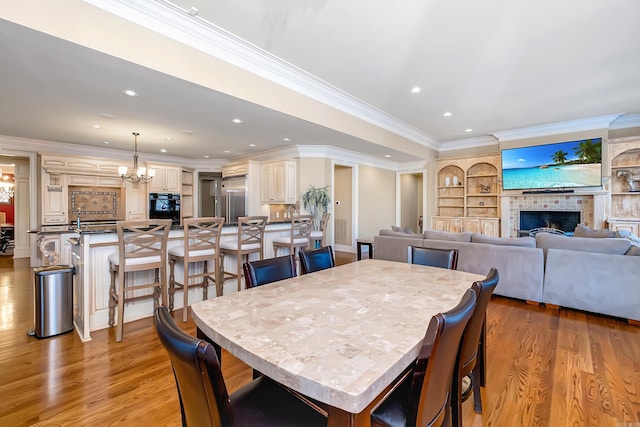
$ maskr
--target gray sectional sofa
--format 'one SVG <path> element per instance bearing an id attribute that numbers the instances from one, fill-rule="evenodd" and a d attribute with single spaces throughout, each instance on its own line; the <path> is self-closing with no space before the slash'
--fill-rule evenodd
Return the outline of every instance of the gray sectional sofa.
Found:
<path id="1" fill-rule="evenodd" d="M 565 307 L 634 320 L 640 322 L 640 255 L 640 247 L 634 245 L 628 238 L 612 237 L 572 237 L 539 232 L 535 237 L 499 238 L 470 233 L 451 233 L 428 230 L 421 234 L 409 234 L 383 229 L 374 239 L 374 258 L 403 262 L 407 262 L 407 249 L 409 245 L 443 249 L 459 249 L 458 270 L 486 275 L 491 267 L 496 267 L 500 274 L 500 281 L 494 293 L 500 295 L 532 302 Z"/>

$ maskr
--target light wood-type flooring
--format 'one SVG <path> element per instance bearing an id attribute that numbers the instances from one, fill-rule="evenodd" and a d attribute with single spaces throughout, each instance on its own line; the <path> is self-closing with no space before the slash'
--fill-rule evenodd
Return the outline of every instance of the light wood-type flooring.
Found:
<path id="1" fill-rule="evenodd" d="M 167 355 L 156 338 L 151 317 L 125 325 L 124 341 L 116 344 L 114 329 L 92 332 L 93 340 L 84 344 L 72 333 L 40 340 L 26 335 L 27 329 L 33 326 L 32 272 L 26 259 L 14 261 L 9 257 L 0 257 L 0 426 L 51 425 L 104 426 L 108 425 L 149 426 L 180 426 L 180 412 L 174 380 Z M 480 415 L 474 414 L 471 399 L 464 403 L 463 413 L 465 426 L 591 426 L 640 427 L 640 327 L 629 325 L 621 320 L 569 310 L 553 310 L 495 296 L 488 307 L 488 347 L 487 386 L 482 392 L 484 413 Z M 228 353 L 223 353 L 223 373 L 231 392 L 251 379 L 251 370 Z M 194 322 L 178 322 L 187 333 L 195 334 Z M 355 257 L 348 254 L 338 254 L 338 263 L 351 262 Z M 175 317 L 180 320 L 182 314 L 177 310 Z"/>

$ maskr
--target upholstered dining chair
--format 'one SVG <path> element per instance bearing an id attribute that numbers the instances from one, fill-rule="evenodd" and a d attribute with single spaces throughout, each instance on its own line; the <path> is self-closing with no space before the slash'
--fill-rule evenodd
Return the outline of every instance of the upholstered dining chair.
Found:
<path id="1" fill-rule="evenodd" d="M 391 392 L 377 409 L 372 412 L 371 424 L 378 427 L 413 426 L 442 426 L 449 422 L 450 414 L 450 392 L 456 358 L 464 330 L 473 313 L 476 301 L 476 292 L 469 288 L 455 307 L 447 312 L 434 315 L 430 322 L 418 357 L 411 372 L 396 389 Z"/>
<path id="2" fill-rule="evenodd" d="M 326 229 L 327 229 L 331 214 L 329 213 L 323 213 L 320 223 L 320 230 L 311 230 L 310 235 L 311 247 L 314 248 L 322 247 L 326 246 Z"/>
<path id="3" fill-rule="evenodd" d="M 168 250 L 169 270 L 169 309 L 173 310 L 175 293 L 177 289 L 183 289 L 183 311 L 182 320 L 186 323 L 188 312 L 188 288 L 195 286 L 202 287 L 203 300 L 208 299 L 208 288 L 210 283 L 215 284 L 217 297 L 222 295 L 222 282 L 219 276 L 220 268 L 220 242 L 221 230 L 225 219 L 221 217 L 184 218 L 183 223 L 184 232 L 183 245 L 175 246 Z M 175 280 L 175 267 L 176 263 L 181 264 L 183 268 L 182 281 Z M 190 280 L 202 279 L 199 283 L 188 284 Z M 196 269 L 196 263 L 202 263 L 202 271 Z"/>
<path id="4" fill-rule="evenodd" d="M 408 248 L 408 264 L 416 264 L 450 269 L 457 270 L 458 250 L 456 249 L 440 249 L 419 247 L 410 245 Z"/>
<path id="5" fill-rule="evenodd" d="M 212 344 L 188 335 L 177 326 L 166 307 L 157 307 L 155 314 L 155 327 L 160 341 L 168 353 L 177 387 L 183 426 L 213 427 L 276 426 L 288 427 L 299 426 L 311 427 L 327 425 L 327 418 L 275 382 L 264 376 L 260 376 L 231 395 L 228 394 L 218 358 Z"/>
<path id="6" fill-rule="evenodd" d="M 238 218 L 237 232 L 237 236 L 235 240 L 223 241 L 220 244 L 222 279 L 223 283 L 227 277 L 233 278 L 237 278 L 237 283 L 238 291 L 241 291 L 242 271 L 242 266 L 244 262 L 248 261 L 251 254 L 258 254 L 259 259 L 264 259 L 264 235 L 268 216 L 248 216 Z M 236 257 L 237 268 L 235 273 L 226 272 L 224 268 L 224 258 L 228 255 L 232 255 Z"/>
<path id="7" fill-rule="evenodd" d="M 482 408 L 480 388 L 481 380 L 484 376 L 486 348 L 486 336 L 485 332 L 486 322 L 486 310 L 492 295 L 499 281 L 499 274 L 496 268 L 492 268 L 484 280 L 474 282 L 472 288 L 476 293 L 476 305 L 472 316 L 468 323 L 462 338 L 458 358 L 454 372 L 451 395 L 452 425 L 458 427 L 462 425 L 462 404 L 473 392 L 475 412 L 482 413 Z M 470 380 L 467 387 L 463 390 L 463 383 L 466 377 Z"/>
<path id="8" fill-rule="evenodd" d="M 310 245 L 310 234 L 313 222 L 313 215 L 294 215 L 291 220 L 291 227 L 289 235 L 276 237 L 273 241 L 274 256 L 278 256 L 278 252 L 279 248 L 288 248 L 290 253 L 296 256 L 296 251 L 302 248 L 308 248 Z"/>
<path id="9" fill-rule="evenodd" d="M 333 250 L 331 246 L 324 246 L 324 247 L 309 250 L 301 249 L 299 253 L 301 269 L 301 274 L 305 274 L 330 268 L 335 267 L 335 260 Z"/>
<path id="10" fill-rule="evenodd" d="M 110 285 L 109 312 L 109 326 L 114 326 L 115 307 L 118 306 L 118 319 L 116 333 L 116 341 L 121 343 L 123 336 L 124 314 L 125 301 L 153 297 L 155 309 L 159 304 L 159 296 L 162 295 L 162 304 L 166 305 L 168 301 L 166 275 L 168 233 L 171 226 L 171 219 L 156 219 L 158 220 L 116 221 L 116 227 L 118 239 L 118 251 L 108 257 L 111 280 Z M 154 271 L 154 282 L 127 284 L 127 275 L 143 271 Z M 140 295 L 139 290 L 153 288 L 153 294 L 144 294 Z M 135 291 L 136 295 L 130 295 Z"/>
<path id="11" fill-rule="evenodd" d="M 297 273 L 295 257 L 291 254 L 285 256 L 246 262 L 242 265 L 247 289 L 290 278 L 296 277 Z"/>

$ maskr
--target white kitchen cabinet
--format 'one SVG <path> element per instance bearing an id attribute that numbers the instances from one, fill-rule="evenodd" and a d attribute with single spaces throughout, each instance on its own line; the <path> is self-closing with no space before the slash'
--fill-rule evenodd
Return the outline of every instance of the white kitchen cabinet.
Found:
<path id="1" fill-rule="evenodd" d="M 149 183 L 149 192 L 156 192 L 177 193 L 181 193 L 181 182 L 182 168 L 163 165 L 148 164 L 146 168 L 155 170 L 155 176 Z"/>
<path id="2" fill-rule="evenodd" d="M 69 222 L 68 217 L 68 189 L 65 175 L 44 173 L 42 174 L 44 182 L 42 194 L 42 224 L 66 224 Z"/>
<path id="3" fill-rule="evenodd" d="M 141 183 L 134 183 L 126 182 L 126 220 L 129 221 L 141 220 L 146 219 L 148 208 L 148 201 L 146 185 Z"/>
<path id="4" fill-rule="evenodd" d="M 276 162 L 263 163 L 261 166 L 261 202 L 264 204 L 295 204 L 297 199 L 297 169 L 295 161 L 280 161 Z"/>

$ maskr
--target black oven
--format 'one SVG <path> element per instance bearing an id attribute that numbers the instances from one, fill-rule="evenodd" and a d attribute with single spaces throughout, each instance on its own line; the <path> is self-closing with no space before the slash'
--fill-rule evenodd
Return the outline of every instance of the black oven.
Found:
<path id="1" fill-rule="evenodd" d="M 149 219 L 171 219 L 173 224 L 180 224 L 180 194 L 164 193 L 149 193 Z"/>

